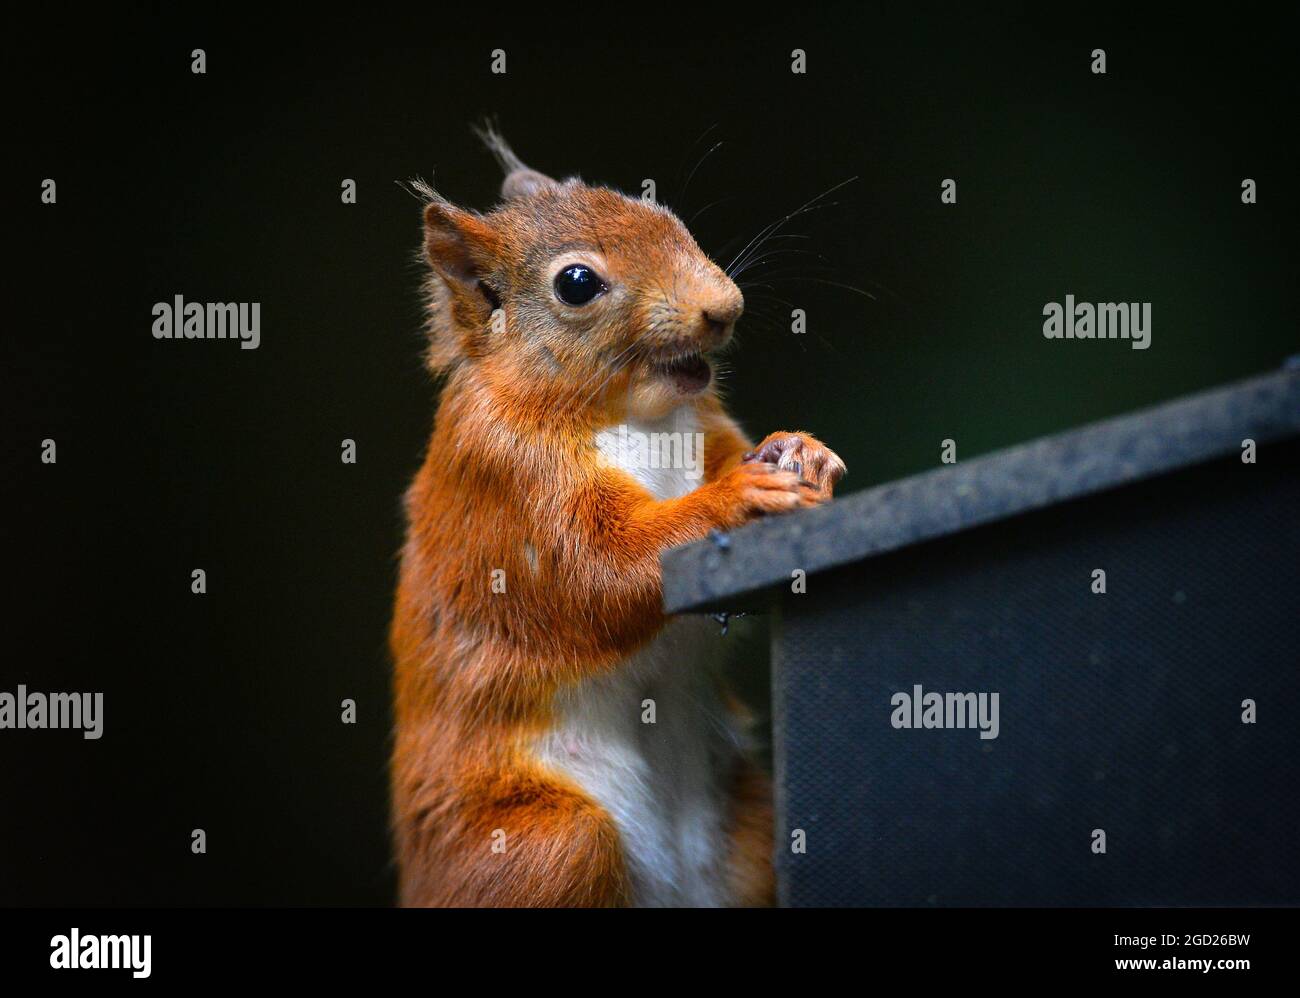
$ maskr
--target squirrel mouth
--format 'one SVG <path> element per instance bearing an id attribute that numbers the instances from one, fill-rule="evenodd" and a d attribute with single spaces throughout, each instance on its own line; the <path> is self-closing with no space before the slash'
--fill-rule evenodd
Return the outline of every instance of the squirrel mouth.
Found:
<path id="1" fill-rule="evenodd" d="M 712 367 L 703 354 L 693 353 L 668 360 L 653 362 L 652 367 L 655 372 L 671 381 L 678 390 L 684 393 L 693 393 L 701 391 L 708 386 L 712 379 Z"/>

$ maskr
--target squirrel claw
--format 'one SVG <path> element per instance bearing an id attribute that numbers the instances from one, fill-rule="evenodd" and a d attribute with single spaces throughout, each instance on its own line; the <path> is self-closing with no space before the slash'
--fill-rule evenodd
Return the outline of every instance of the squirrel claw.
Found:
<path id="1" fill-rule="evenodd" d="M 829 500 L 834 486 L 846 472 L 845 464 L 834 452 L 810 435 L 802 432 L 779 432 L 771 434 L 742 460 L 748 460 L 751 454 L 754 460 L 772 464 L 781 469 L 794 472 L 800 479 L 800 485 L 809 486 Z"/>

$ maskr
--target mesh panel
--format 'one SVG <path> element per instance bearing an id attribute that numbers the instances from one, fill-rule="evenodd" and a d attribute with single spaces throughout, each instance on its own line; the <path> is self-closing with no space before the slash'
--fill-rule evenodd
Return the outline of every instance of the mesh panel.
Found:
<path id="1" fill-rule="evenodd" d="M 783 902 L 796 905 L 1205 905 L 1300 903 L 1295 765 L 1300 744 L 1299 615 L 1295 604 L 1300 571 L 1300 489 L 1295 443 L 1265 451 L 1258 466 L 1219 462 L 917 547 L 809 580 L 807 595 L 786 595 L 775 639 L 774 704 L 779 813 L 777 858 Z M 1000 734 L 983 741 L 976 730 L 896 730 L 890 725 L 891 695 L 920 684 L 925 692 L 999 692 Z M 808 852 L 797 856 L 788 848 L 792 829 L 805 829 Z M 1245 698 L 1258 702 L 1258 724 L 1241 723 Z M 1091 593 L 1092 570 L 1106 570 L 1107 593 Z M 1106 832 L 1106 855 L 1091 852 L 1093 829 Z"/>

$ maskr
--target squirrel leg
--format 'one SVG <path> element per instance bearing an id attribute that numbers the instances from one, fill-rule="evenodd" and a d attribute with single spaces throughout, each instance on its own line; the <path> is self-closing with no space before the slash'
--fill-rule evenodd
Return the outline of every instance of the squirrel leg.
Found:
<path id="1" fill-rule="evenodd" d="M 766 907 L 775 905 L 775 881 L 773 865 L 774 836 L 771 779 L 752 761 L 743 757 L 737 761 L 730 792 L 730 814 L 728 858 L 728 877 L 732 907 Z"/>
<path id="2" fill-rule="evenodd" d="M 679 498 L 657 504 L 659 519 L 670 522 L 677 518 L 687 520 L 696 529 L 692 535 L 672 542 L 677 543 L 703 535 L 713 528 L 732 529 L 764 514 L 781 513 L 821 504 L 829 498 L 816 484 L 806 481 L 796 470 L 779 468 L 773 463 L 750 461 L 736 464 L 718 478 Z"/>
<path id="3" fill-rule="evenodd" d="M 529 768 L 514 773 L 497 775 L 473 788 L 464 788 L 445 802 L 437 821 L 421 820 L 419 808 L 400 838 L 401 900 L 403 906 L 470 907 L 620 907 L 630 903 L 630 892 L 619 836 L 614 822 L 605 811 L 581 793 Z"/>
<path id="4" fill-rule="evenodd" d="M 628 606 L 646 607 L 645 623 L 657 625 L 660 619 L 661 579 L 658 559 L 663 549 L 705 538 L 713 530 L 732 530 L 765 514 L 776 514 L 819 505 L 829 500 L 830 494 L 817 484 L 804 480 L 799 472 L 762 461 L 742 462 L 738 461 L 718 477 L 681 496 L 661 501 L 616 480 L 608 480 L 599 500 L 592 504 L 602 515 L 584 518 L 590 531 L 588 549 L 602 553 L 601 561 L 587 571 L 603 582 L 591 591 L 610 594 L 610 580 L 617 580 L 616 599 L 626 615 Z"/>

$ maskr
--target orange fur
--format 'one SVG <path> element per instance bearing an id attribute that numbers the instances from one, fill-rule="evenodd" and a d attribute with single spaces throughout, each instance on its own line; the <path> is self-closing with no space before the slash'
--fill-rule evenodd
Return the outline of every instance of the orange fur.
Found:
<path id="1" fill-rule="evenodd" d="M 528 189 L 485 216 L 458 209 L 429 192 L 425 247 L 430 263 L 430 365 L 447 377 L 425 460 L 406 496 L 408 526 L 392 628 L 396 734 L 391 768 L 394 832 L 403 905 L 622 905 L 632 901 L 619 833 L 608 814 L 579 787 L 537 761 L 529 743 L 550 724 L 550 702 L 556 689 L 612 670 L 663 627 L 659 556 L 664 549 L 749 520 L 826 501 L 843 464 L 807 434 L 793 435 L 804 458 L 798 471 L 769 460 L 742 460 L 750 444 L 709 389 L 675 400 L 695 407 L 705 439 L 704 482 L 684 496 L 659 501 L 629 475 L 598 460 L 592 436 L 639 406 L 654 410 L 676 391 L 652 365 L 689 348 L 714 349 L 729 336 L 739 294 L 670 213 L 606 190 L 531 174 L 506 190 Z M 770 903 L 770 805 L 765 780 L 747 768 L 736 777 L 731 820 L 733 875 L 737 903 Z M 596 309 L 568 310 L 551 295 L 549 267 L 578 244 L 619 284 Z M 634 339 L 646 353 L 620 368 L 616 353 Z M 493 592 L 493 570 L 504 570 L 506 592 Z M 504 312 L 504 329 L 491 320 L 497 302 Z"/>

